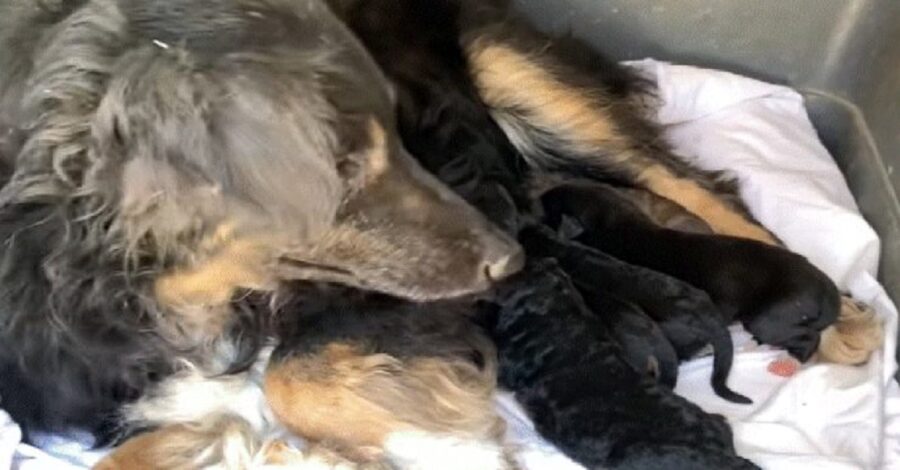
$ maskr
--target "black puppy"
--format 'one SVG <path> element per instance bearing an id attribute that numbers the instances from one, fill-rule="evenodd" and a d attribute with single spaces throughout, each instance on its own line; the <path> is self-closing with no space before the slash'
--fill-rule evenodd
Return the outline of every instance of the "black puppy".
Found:
<path id="1" fill-rule="evenodd" d="M 559 186 L 544 193 L 541 199 L 547 215 L 546 221 L 552 226 L 562 225 L 564 216 L 575 218 L 583 231 L 575 239 L 626 261 L 677 277 L 707 292 L 724 316 L 723 321 L 740 320 L 758 341 L 787 349 L 794 356 L 805 362 L 816 351 L 821 331 L 836 320 L 840 307 L 838 290 L 830 279 L 799 255 L 754 241 L 725 236 L 683 232 L 664 228 L 655 224 L 637 207 L 610 186 L 591 182 L 577 182 Z"/>
<path id="2" fill-rule="evenodd" d="M 662 384 L 673 389 L 677 382 L 679 359 L 675 349 L 659 325 L 635 304 L 618 298 L 612 293 L 601 290 L 581 289 L 582 294 L 591 310 L 600 313 L 596 316 L 602 320 L 609 333 L 621 348 L 623 359 L 640 373 L 648 372 Z"/>
<path id="3" fill-rule="evenodd" d="M 484 307 L 493 320 L 493 334 L 499 355 L 500 384 L 512 391 L 534 419 L 537 429 L 571 457 L 589 468 L 748 469 L 757 467 L 734 453 L 731 430 L 723 417 L 709 414 L 642 374 L 635 372 L 620 356 L 621 352 L 600 319 L 592 315 L 567 276 L 552 262 L 532 262 L 524 271 L 498 288 L 498 304 Z"/>
<path id="4" fill-rule="evenodd" d="M 681 360 L 690 359 L 707 345 L 712 345 L 714 350 L 713 370 L 711 383 L 715 392 L 724 399 L 738 403 L 752 403 L 750 399 L 731 390 L 726 384 L 733 360 L 733 344 L 729 333 L 716 307 L 705 293 L 673 277 L 642 267 L 628 264 L 596 250 L 572 241 L 561 240 L 549 229 L 539 226 L 529 226 L 521 231 L 520 240 L 529 256 L 553 257 L 570 276 L 581 291 L 590 299 L 598 295 L 598 289 L 635 303 L 657 322 Z"/>

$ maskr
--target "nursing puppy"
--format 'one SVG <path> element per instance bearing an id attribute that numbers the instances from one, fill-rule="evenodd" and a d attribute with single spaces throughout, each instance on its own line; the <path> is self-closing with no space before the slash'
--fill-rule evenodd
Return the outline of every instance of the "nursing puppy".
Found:
<path id="1" fill-rule="evenodd" d="M 641 307 L 644 312 L 657 323 L 666 339 L 674 349 L 678 359 L 687 360 L 692 358 L 708 345 L 712 346 L 714 354 L 711 384 L 717 394 L 727 400 L 738 403 L 751 403 L 750 399 L 731 390 L 726 384 L 733 362 L 733 343 L 729 332 L 717 308 L 705 293 L 684 282 L 670 276 L 640 266 L 630 265 L 603 253 L 571 241 L 562 240 L 551 231 L 543 227 L 529 227 L 520 232 L 520 239 L 530 257 L 553 257 L 578 287 L 598 316 L 605 317 L 605 311 L 600 309 L 606 302 L 596 302 L 596 296 L 607 294 L 626 299 Z"/>
<path id="2" fill-rule="evenodd" d="M 658 324 L 637 305 L 619 298 L 611 292 L 586 288 L 579 291 L 590 309 L 604 324 L 606 329 L 621 349 L 623 359 L 639 372 L 647 373 L 669 388 L 674 388 L 677 383 L 679 360 L 676 350 Z"/>
<path id="3" fill-rule="evenodd" d="M 514 241 L 418 166 L 406 152 L 395 130 L 394 105 L 387 81 L 356 40 L 322 3 L 312 0 L 81 0 L 60 2 L 10 1 L 0 6 L 0 127 L 16 138 L 3 138 L 2 154 L 12 174 L 0 193 L 0 382 L 3 405 L 28 433 L 84 427 L 103 439 L 118 436 L 120 405 L 137 399 L 161 379 L 184 368 L 183 362 L 216 375 L 233 369 L 221 363 L 221 348 L 248 352 L 228 356 L 239 364 L 252 363 L 255 346 L 243 347 L 228 338 L 254 337 L 231 298 L 242 288 L 269 291 L 286 279 L 327 280 L 422 300 L 456 296 L 484 289 L 521 266 L 521 250 Z"/>
<path id="4" fill-rule="evenodd" d="M 753 469 L 758 467 L 734 454 L 731 431 L 723 417 L 708 414 L 645 375 L 634 370 L 619 356 L 620 351 L 601 321 L 589 311 L 571 282 L 553 262 L 530 262 L 524 271 L 499 287 L 497 304 L 485 306 L 485 316 L 489 318 L 499 355 L 500 384 L 512 391 L 532 417 L 538 430 L 570 457 L 589 468 Z"/>
<path id="5" fill-rule="evenodd" d="M 588 177 L 651 193 L 674 203 L 700 219 L 713 234 L 759 241 L 754 250 L 765 256 L 774 251 L 785 251 L 776 238 L 752 218 L 738 196 L 735 184 L 719 175 L 702 171 L 685 163 L 669 149 L 656 126 L 645 119 L 642 107 L 650 87 L 625 69 L 574 40 L 547 37 L 509 13 L 508 0 L 433 0 L 426 9 L 417 0 L 329 0 L 329 4 L 359 37 L 397 88 L 401 135 L 428 169 L 436 170 L 458 155 L 483 152 L 484 159 L 471 166 L 499 181 L 493 170 L 504 164 L 515 175 L 552 174 L 581 178 Z M 845 298 L 835 307 L 833 290 L 810 303 L 795 306 L 791 316 L 832 318 L 837 308 L 841 312 L 836 325 L 826 328 L 819 349 L 824 360 L 842 363 L 862 363 L 880 344 L 881 327 L 873 312 Z M 785 254 L 789 264 L 803 265 L 799 270 L 815 270 L 806 260 Z M 512 202 L 520 195 L 506 187 Z M 454 119 L 463 119 L 467 124 L 455 124 Z"/>
<path id="6" fill-rule="evenodd" d="M 683 232 L 669 229 L 657 225 L 626 197 L 611 187 L 592 183 L 569 183 L 549 190 L 541 197 L 551 225 L 558 225 L 563 217 L 574 218 L 583 229 L 576 239 L 627 261 L 654 269 L 684 280 L 708 293 L 724 317 L 719 319 L 723 324 L 738 320 L 761 342 L 785 348 L 801 361 L 807 361 L 817 348 L 821 331 L 837 319 L 839 299 L 835 286 L 824 274 L 802 261 L 801 257 L 783 250 L 762 246 L 757 242 L 735 238 Z M 819 304 L 822 310 L 813 309 Z"/>

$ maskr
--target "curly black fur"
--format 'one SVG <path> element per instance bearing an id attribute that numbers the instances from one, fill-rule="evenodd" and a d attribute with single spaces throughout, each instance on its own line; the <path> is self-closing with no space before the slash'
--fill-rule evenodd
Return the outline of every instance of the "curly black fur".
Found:
<path id="1" fill-rule="evenodd" d="M 574 459 L 590 468 L 752 469 L 757 467 L 734 454 L 731 432 L 723 417 L 708 414 L 646 376 L 635 372 L 620 356 L 620 350 L 601 321 L 590 313 L 571 281 L 553 262 L 532 262 L 523 273 L 503 285 L 498 292 L 499 306 L 491 314 L 495 320 L 493 335 L 499 352 L 500 384 L 515 392 L 517 398 L 534 418 L 538 430 Z"/>
<path id="2" fill-rule="evenodd" d="M 591 311 L 598 313 L 597 317 L 604 323 L 610 335 L 621 348 L 623 359 L 639 372 L 648 372 L 662 384 L 673 389 L 677 383 L 679 360 L 678 353 L 666 336 L 664 330 L 637 305 L 621 298 L 599 286 L 578 289 Z"/>
<path id="3" fill-rule="evenodd" d="M 561 266 L 573 279 L 583 292 L 589 292 L 588 298 L 595 296 L 597 290 L 609 292 L 629 300 L 642 307 L 647 314 L 656 321 L 681 359 L 688 359 L 694 356 L 706 345 L 712 345 L 714 349 L 712 385 L 717 394 L 730 401 L 741 403 L 751 403 L 748 398 L 733 391 L 726 384 L 733 360 L 733 345 L 731 337 L 716 307 L 704 292 L 680 280 L 644 267 L 627 264 L 606 254 L 574 242 L 559 240 L 549 229 L 538 227 L 529 227 L 519 235 L 530 256 L 551 256 L 558 260 Z"/>
<path id="4" fill-rule="evenodd" d="M 145 388 L 171 370 L 173 353 L 153 330 L 151 314 L 145 303 L 128 284 L 141 283 L 141 279 L 128 279 L 102 246 L 92 245 L 77 234 L 78 227 L 66 227 L 63 216 L 55 206 L 35 204 L 4 205 L 0 210 L 0 308 L 3 313 L 0 331 L 0 363 L 3 369 L 0 391 L 3 407 L 19 422 L 26 434 L 36 429 L 62 431 L 73 425 L 89 428 L 102 441 L 113 437 L 115 413 L 121 403 L 138 398 Z"/>

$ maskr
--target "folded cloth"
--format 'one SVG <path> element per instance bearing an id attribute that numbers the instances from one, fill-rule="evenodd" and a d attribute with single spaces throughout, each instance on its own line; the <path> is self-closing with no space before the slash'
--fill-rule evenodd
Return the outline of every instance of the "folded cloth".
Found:
<path id="1" fill-rule="evenodd" d="M 897 327 L 897 311 L 875 278 L 880 249 L 878 237 L 861 216 L 837 166 L 819 140 L 805 110 L 802 96 L 790 89 L 723 72 L 646 60 L 629 64 L 659 84 L 657 117 L 677 152 L 701 168 L 726 171 L 741 182 L 741 192 L 754 215 L 788 245 L 828 274 L 842 289 L 873 306 L 885 322 L 886 340 L 883 348 L 862 368 L 819 364 L 804 365 L 793 377 L 781 377 L 766 370 L 772 361 L 783 358 L 783 352 L 756 345 L 740 327 L 732 327 L 737 353 L 730 382 L 732 388 L 755 399 L 753 405 L 736 405 L 722 400 L 710 389 L 711 358 L 701 358 L 682 365 L 677 392 L 708 410 L 726 415 L 734 427 L 737 450 L 767 470 L 813 468 L 823 470 L 884 468 L 900 468 L 900 389 L 892 380 Z M 0 469 L 10 458 L 24 470 L 69 469 L 72 462 L 90 467 L 100 454 L 85 452 L 85 445 L 59 438 L 43 442 L 58 461 L 18 442 L 18 428 L 7 422 L 0 430 Z M 512 397 L 503 394 L 497 401 L 501 414 L 508 420 L 508 441 L 519 449 L 518 454 L 524 468 L 538 470 L 581 469 L 540 437 Z"/>

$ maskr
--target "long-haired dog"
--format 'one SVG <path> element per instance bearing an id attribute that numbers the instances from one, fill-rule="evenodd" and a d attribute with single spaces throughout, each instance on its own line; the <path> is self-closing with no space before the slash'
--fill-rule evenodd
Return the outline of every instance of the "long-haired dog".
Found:
<path id="1" fill-rule="evenodd" d="M 751 250 L 771 259 L 773 251 L 785 251 L 778 240 L 752 217 L 737 194 L 737 185 L 723 176 L 691 167 L 670 150 L 657 127 L 643 116 L 649 84 L 575 40 L 548 38 L 510 13 L 508 0 L 433 0 L 425 6 L 416 0 L 329 0 L 330 4 L 362 41 L 397 88 L 401 135 L 429 169 L 438 168 L 459 152 L 482 153 L 485 161 L 470 164 L 497 181 L 503 179 L 490 171 L 501 163 L 540 183 L 548 176 L 590 178 L 665 199 L 698 219 L 712 234 L 758 241 Z M 828 361 L 853 364 L 863 362 L 880 345 L 881 327 L 873 312 L 845 297 L 835 304 L 835 286 L 826 284 L 823 295 L 797 306 L 791 317 L 821 318 L 825 324 L 837 317 L 837 322 L 826 327 L 817 346 L 821 357 Z M 769 276 L 767 305 L 788 305 L 806 286 L 779 289 L 777 276 Z M 800 270 L 819 272 L 802 257 L 783 255 Z"/>
<path id="2" fill-rule="evenodd" d="M 11 172 L 0 194 L 0 389 L 3 405 L 28 432 L 84 427 L 104 438 L 116 433 L 118 406 L 141 397 L 149 386 L 177 370 L 186 359 L 205 371 L 222 374 L 220 351 L 252 351 L 229 343 L 255 335 L 231 301 L 239 289 L 271 290 L 284 279 L 328 280 L 421 300 L 457 296 L 483 289 L 522 266 L 522 254 L 517 244 L 411 160 L 396 133 L 392 94 L 378 67 L 324 4 L 313 0 L 105 0 L 41 1 L 5 1 L 0 12 L 0 125 L 4 126 L 3 157 Z M 253 362 L 237 354 L 237 363 Z"/>

